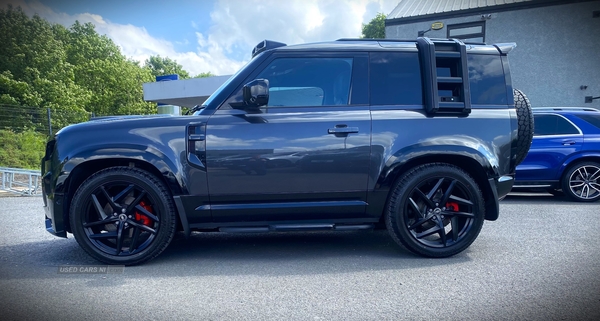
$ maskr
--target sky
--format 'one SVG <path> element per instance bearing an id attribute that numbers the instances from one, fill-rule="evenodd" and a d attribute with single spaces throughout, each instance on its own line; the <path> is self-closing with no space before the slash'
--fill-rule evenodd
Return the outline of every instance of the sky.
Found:
<path id="1" fill-rule="evenodd" d="M 124 55 L 141 62 L 153 55 L 165 56 L 175 60 L 193 76 L 206 71 L 216 75 L 230 75 L 250 60 L 252 48 L 262 40 L 267 39 L 285 43 L 289 45 L 294 44 L 360 37 L 363 23 L 367 23 L 379 13 L 389 14 L 401 0 L 171 0 L 34 0 L 0 0 L 2 7 L 11 4 L 15 7 L 19 6 L 30 16 L 37 14 L 48 21 L 69 27 L 76 21 L 93 23 L 98 33 L 107 35 L 120 47 Z"/>

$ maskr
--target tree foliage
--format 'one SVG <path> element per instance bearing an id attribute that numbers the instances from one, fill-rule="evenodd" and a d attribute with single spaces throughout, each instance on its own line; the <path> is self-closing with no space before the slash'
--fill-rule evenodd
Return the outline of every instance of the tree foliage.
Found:
<path id="1" fill-rule="evenodd" d="M 0 150 L 0 162 L 1 166 L 6 167 L 33 169 L 39 169 L 41 159 L 44 155 L 46 139 L 46 135 L 43 134 L 30 129 L 25 130 L 20 132 L 16 132 L 9 130 L 0 129 L 0 142 L 3 146 Z"/>
<path id="2" fill-rule="evenodd" d="M 386 15 L 382 13 L 378 13 L 375 18 L 374 18 L 367 24 L 362 24 L 362 38 L 385 39 L 385 23 Z"/>
<path id="3" fill-rule="evenodd" d="M 185 79 L 191 76 L 177 62 L 167 57 L 154 56 L 149 59 L 143 65 L 124 56 L 118 46 L 107 36 L 98 34 L 93 24 L 76 22 L 69 27 L 50 23 L 37 15 L 29 18 L 21 8 L 8 5 L 0 9 L 0 125 L 2 146 L 15 142 L 37 142 L 29 133 L 40 124 L 39 115 L 45 115 L 48 108 L 52 111 L 52 126 L 55 131 L 69 124 L 88 120 L 90 115 L 156 114 L 156 104 L 143 101 L 142 83 L 154 81 L 156 75 L 176 73 Z M 18 154 L 4 152 L 0 157 L 0 166 L 7 166 L 6 159 Z M 20 165 L 19 161 L 13 160 L 10 164 Z M 213 76 L 209 72 L 198 76 Z M 40 163 L 38 158 L 34 164 Z"/>
<path id="4" fill-rule="evenodd" d="M 187 71 L 184 70 L 182 66 L 175 61 L 167 57 L 162 57 L 159 55 L 155 56 L 152 56 L 144 62 L 145 67 L 150 69 L 151 74 L 155 77 L 160 76 L 174 74 L 178 74 L 181 79 L 189 79 L 190 77 Z"/>

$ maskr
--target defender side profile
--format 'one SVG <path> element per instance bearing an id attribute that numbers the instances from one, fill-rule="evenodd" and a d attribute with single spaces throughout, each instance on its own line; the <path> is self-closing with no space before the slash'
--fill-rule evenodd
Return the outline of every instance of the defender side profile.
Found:
<path id="1" fill-rule="evenodd" d="M 499 215 L 499 200 L 511 190 L 516 166 L 525 158 L 532 140 L 533 122 L 530 105 L 523 93 L 512 88 L 507 56 L 515 44 L 490 45 L 421 37 L 415 40 L 342 39 L 335 41 L 291 46 L 266 40 L 255 47 L 251 61 L 221 86 L 192 116 L 143 117 L 139 116 L 113 117 L 72 125 L 61 130 L 48 142 L 42 168 L 47 231 L 62 238 L 71 232 L 83 249 L 95 259 L 110 264 L 136 265 L 156 257 L 168 246 L 176 232 L 251 232 L 329 230 L 369 230 L 384 224 L 394 240 L 412 252 L 427 257 L 447 257 L 462 252 L 475 241 L 485 220 L 496 220 Z"/>

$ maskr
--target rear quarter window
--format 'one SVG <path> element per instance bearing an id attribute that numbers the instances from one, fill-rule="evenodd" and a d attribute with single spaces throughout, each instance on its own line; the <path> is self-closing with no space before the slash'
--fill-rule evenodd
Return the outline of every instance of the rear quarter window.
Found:
<path id="1" fill-rule="evenodd" d="M 600 129 L 600 115 L 575 115 L 579 118 L 591 124 L 599 129 Z"/>
<path id="2" fill-rule="evenodd" d="M 575 127 L 568 121 L 562 117 L 557 115 L 540 114 L 536 115 L 534 113 L 534 135 L 538 136 L 557 135 L 562 135 L 579 134 L 579 130 Z"/>
<path id="3" fill-rule="evenodd" d="M 482 104 L 507 105 L 507 96 L 504 73 L 501 58 L 500 56 L 492 55 L 470 54 L 468 57 L 469 78 L 471 94 L 471 104 Z"/>

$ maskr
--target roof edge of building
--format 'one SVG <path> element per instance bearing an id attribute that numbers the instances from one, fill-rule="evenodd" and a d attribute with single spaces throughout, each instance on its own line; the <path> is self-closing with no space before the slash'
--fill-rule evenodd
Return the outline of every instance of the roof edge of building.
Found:
<path id="1" fill-rule="evenodd" d="M 455 18 L 480 14 L 495 13 L 500 12 L 526 9 L 549 6 L 567 4 L 571 4 L 583 2 L 598 1 L 596 0 L 534 0 L 530 1 L 507 4 L 497 5 L 478 8 L 474 8 L 462 10 L 457 10 L 430 14 L 404 17 L 401 18 L 385 19 L 385 27 L 391 26 L 409 24 L 407 23 L 424 22 L 430 21 L 433 19 L 440 19 Z"/>

